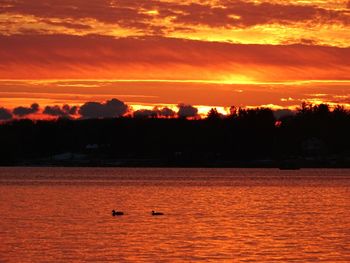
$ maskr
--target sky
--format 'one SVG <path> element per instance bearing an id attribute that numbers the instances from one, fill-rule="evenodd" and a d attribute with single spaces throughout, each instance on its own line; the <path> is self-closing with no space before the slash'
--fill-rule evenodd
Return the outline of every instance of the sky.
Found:
<path id="1" fill-rule="evenodd" d="M 0 0 L 0 106 L 9 109 L 38 103 L 41 107 L 66 104 L 79 106 L 90 101 L 102 102 L 116 98 L 135 108 L 174 107 L 180 103 L 184 103 L 196 106 L 203 112 L 211 107 L 216 107 L 223 113 L 232 105 L 246 107 L 296 108 L 302 102 L 340 104 L 350 107 L 350 0 L 325 1 L 289 0 L 245 0 L 231 1 L 199 0 L 195 1 L 153 0 L 141 1 L 129 0 Z"/>

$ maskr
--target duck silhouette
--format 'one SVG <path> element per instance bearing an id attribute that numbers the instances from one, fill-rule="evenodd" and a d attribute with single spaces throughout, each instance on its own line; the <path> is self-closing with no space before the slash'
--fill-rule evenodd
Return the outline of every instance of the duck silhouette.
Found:
<path id="1" fill-rule="evenodd" d="M 124 213 L 120 211 L 118 211 L 112 210 L 112 216 L 117 216 L 124 215 Z"/>
<path id="2" fill-rule="evenodd" d="M 152 213 L 151 213 L 153 216 L 164 215 L 164 213 L 160 212 L 152 211 Z"/>

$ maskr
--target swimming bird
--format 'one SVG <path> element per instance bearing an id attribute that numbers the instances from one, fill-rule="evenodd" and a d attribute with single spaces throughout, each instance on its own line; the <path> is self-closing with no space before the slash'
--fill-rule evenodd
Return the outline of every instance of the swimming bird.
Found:
<path id="1" fill-rule="evenodd" d="M 154 216 L 160 215 L 164 215 L 164 213 L 152 211 L 151 215 L 152 214 Z"/>
<path id="2" fill-rule="evenodd" d="M 112 210 L 112 216 L 117 216 L 124 215 L 124 213 L 120 211 L 118 211 Z"/>

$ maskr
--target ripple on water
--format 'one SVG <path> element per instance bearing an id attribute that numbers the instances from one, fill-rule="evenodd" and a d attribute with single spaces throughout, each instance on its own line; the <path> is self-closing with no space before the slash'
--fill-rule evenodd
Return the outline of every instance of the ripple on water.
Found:
<path id="1" fill-rule="evenodd" d="M 268 169 L 135 169 L 35 168 L 0 168 L 0 210 L 3 214 L 0 218 L 0 262 L 63 262 L 86 261 L 96 262 L 137 261 L 193 261 L 280 262 L 350 262 L 350 170 L 315 170 L 283 171 Z M 111 209 L 124 210 L 125 216 L 111 217 Z M 166 215 L 158 217 L 151 216 L 151 210 L 163 211 Z"/>

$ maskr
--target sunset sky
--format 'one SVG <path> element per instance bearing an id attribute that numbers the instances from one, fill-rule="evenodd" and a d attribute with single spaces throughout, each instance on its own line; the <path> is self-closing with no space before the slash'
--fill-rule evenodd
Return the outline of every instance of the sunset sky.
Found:
<path id="1" fill-rule="evenodd" d="M 215 105 L 223 112 L 227 106 L 266 106 L 274 108 L 292 108 L 304 101 L 315 103 L 340 103 L 350 108 L 350 0 L 314 0 L 278 0 L 198 1 L 150 0 L 144 1 L 126 0 L 0 0 L 0 107 L 11 109 L 18 106 L 28 106 L 34 102 L 43 107 L 47 105 L 81 105 L 88 101 L 105 101 L 116 97 L 137 109 L 142 107 L 165 106 L 172 107 L 180 103 L 195 105 L 203 111 Z"/>

